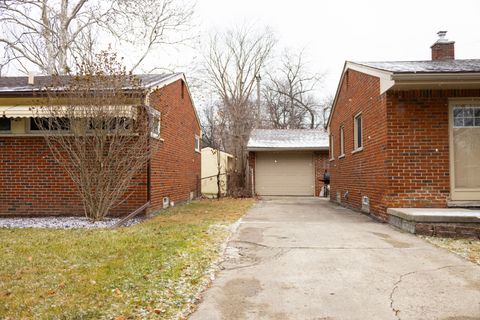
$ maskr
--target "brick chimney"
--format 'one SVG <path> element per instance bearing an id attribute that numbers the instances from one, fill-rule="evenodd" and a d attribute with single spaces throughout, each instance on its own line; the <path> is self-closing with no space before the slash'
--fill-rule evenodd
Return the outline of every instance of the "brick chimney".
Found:
<path id="1" fill-rule="evenodd" d="M 451 60 L 455 59 L 454 52 L 454 41 L 449 41 L 449 40 L 445 38 L 447 31 L 440 31 L 436 34 L 440 37 L 439 38 L 431 47 L 432 53 L 432 60 Z"/>

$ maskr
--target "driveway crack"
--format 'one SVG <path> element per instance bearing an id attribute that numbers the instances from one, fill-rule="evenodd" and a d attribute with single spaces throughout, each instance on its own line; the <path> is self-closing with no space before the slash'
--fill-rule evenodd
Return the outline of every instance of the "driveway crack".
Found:
<path id="1" fill-rule="evenodd" d="M 389 296 L 390 302 L 390 307 L 394 313 L 395 317 L 399 320 L 401 320 L 400 315 L 401 310 L 400 309 L 395 307 L 394 304 L 394 295 L 399 286 L 405 277 L 411 276 L 411 275 L 423 272 L 432 272 L 448 268 L 458 267 L 458 265 L 447 265 L 449 266 L 438 267 L 440 268 L 421 270 L 417 270 L 405 273 L 400 275 L 399 279 L 395 282 Z"/>

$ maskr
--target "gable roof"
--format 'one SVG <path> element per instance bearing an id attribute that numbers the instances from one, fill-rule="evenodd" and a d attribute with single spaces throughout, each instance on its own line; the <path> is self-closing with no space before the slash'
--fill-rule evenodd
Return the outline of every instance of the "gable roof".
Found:
<path id="1" fill-rule="evenodd" d="M 68 83 L 74 76 L 59 75 L 61 76 L 34 76 L 34 85 L 28 85 L 28 76 L 0 77 L 0 93 L 9 93 L 43 91 L 45 87 L 50 86 L 53 82 Z M 134 76 L 141 80 L 141 88 L 148 89 L 162 84 L 173 78 L 177 79 L 178 77 L 184 75 L 181 73 L 165 73 L 161 74 L 139 74 Z M 122 89 L 126 90 L 131 89 L 127 83 Z"/>
<path id="2" fill-rule="evenodd" d="M 363 62 L 358 62 L 346 61 L 342 72 L 327 124 L 328 127 L 336 105 L 340 91 L 345 75 L 348 70 L 353 70 L 376 77 L 380 79 L 380 85 L 379 96 L 391 89 L 396 90 L 423 89 L 459 89 L 480 88 L 480 59 L 469 59 L 459 60 L 406 61 Z"/>
<path id="3" fill-rule="evenodd" d="M 327 133 L 322 129 L 254 129 L 251 133 L 247 146 L 248 151 L 290 150 L 328 150 L 329 146 L 329 141 Z"/>

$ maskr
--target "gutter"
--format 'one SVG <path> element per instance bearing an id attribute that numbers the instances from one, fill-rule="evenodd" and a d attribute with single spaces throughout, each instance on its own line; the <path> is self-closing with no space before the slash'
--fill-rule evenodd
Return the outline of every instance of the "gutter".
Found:
<path id="1" fill-rule="evenodd" d="M 395 81 L 437 81 L 435 82 L 441 81 L 445 81 L 449 80 L 452 81 L 456 81 L 473 80 L 480 81 L 480 73 L 395 73 L 391 75 L 391 79 Z"/>
<path id="2" fill-rule="evenodd" d="M 247 147 L 247 151 L 328 151 L 329 147 L 325 146 L 327 147 L 290 147 L 285 148 L 279 147 Z"/>

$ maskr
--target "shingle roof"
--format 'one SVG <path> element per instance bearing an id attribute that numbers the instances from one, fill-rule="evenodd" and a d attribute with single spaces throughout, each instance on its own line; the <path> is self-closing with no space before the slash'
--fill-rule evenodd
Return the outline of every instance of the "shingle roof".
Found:
<path id="1" fill-rule="evenodd" d="M 254 129 L 251 133 L 247 146 L 249 150 L 316 150 L 328 150 L 329 143 L 328 134 L 322 129 Z"/>
<path id="2" fill-rule="evenodd" d="M 354 62 L 354 63 L 365 66 L 394 73 L 467 73 L 480 72 L 480 59 L 468 59 L 464 60 L 446 60 L 424 61 L 395 61 L 373 62 Z"/>
<path id="3" fill-rule="evenodd" d="M 52 76 L 34 76 L 34 85 L 28 85 L 28 76 L 21 76 L 19 77 L 0 77 L 0 92 L 25 92 L 38 91 L 52 84 L 53 80 Z M 149 88 L 154 87 L 167 80 L 170 78 L 181 75 L 181 73 L 171 73 L 169 74 L 166 73 L 162 74 L 142 74 L 134 75 L 141 80 L 141 86 L 144 88 Z M 59 76 L 55 78 L 55 82 L 67 83 L 71 76 Z M 128 89 L 128 84 L 124 89 Z"/>

